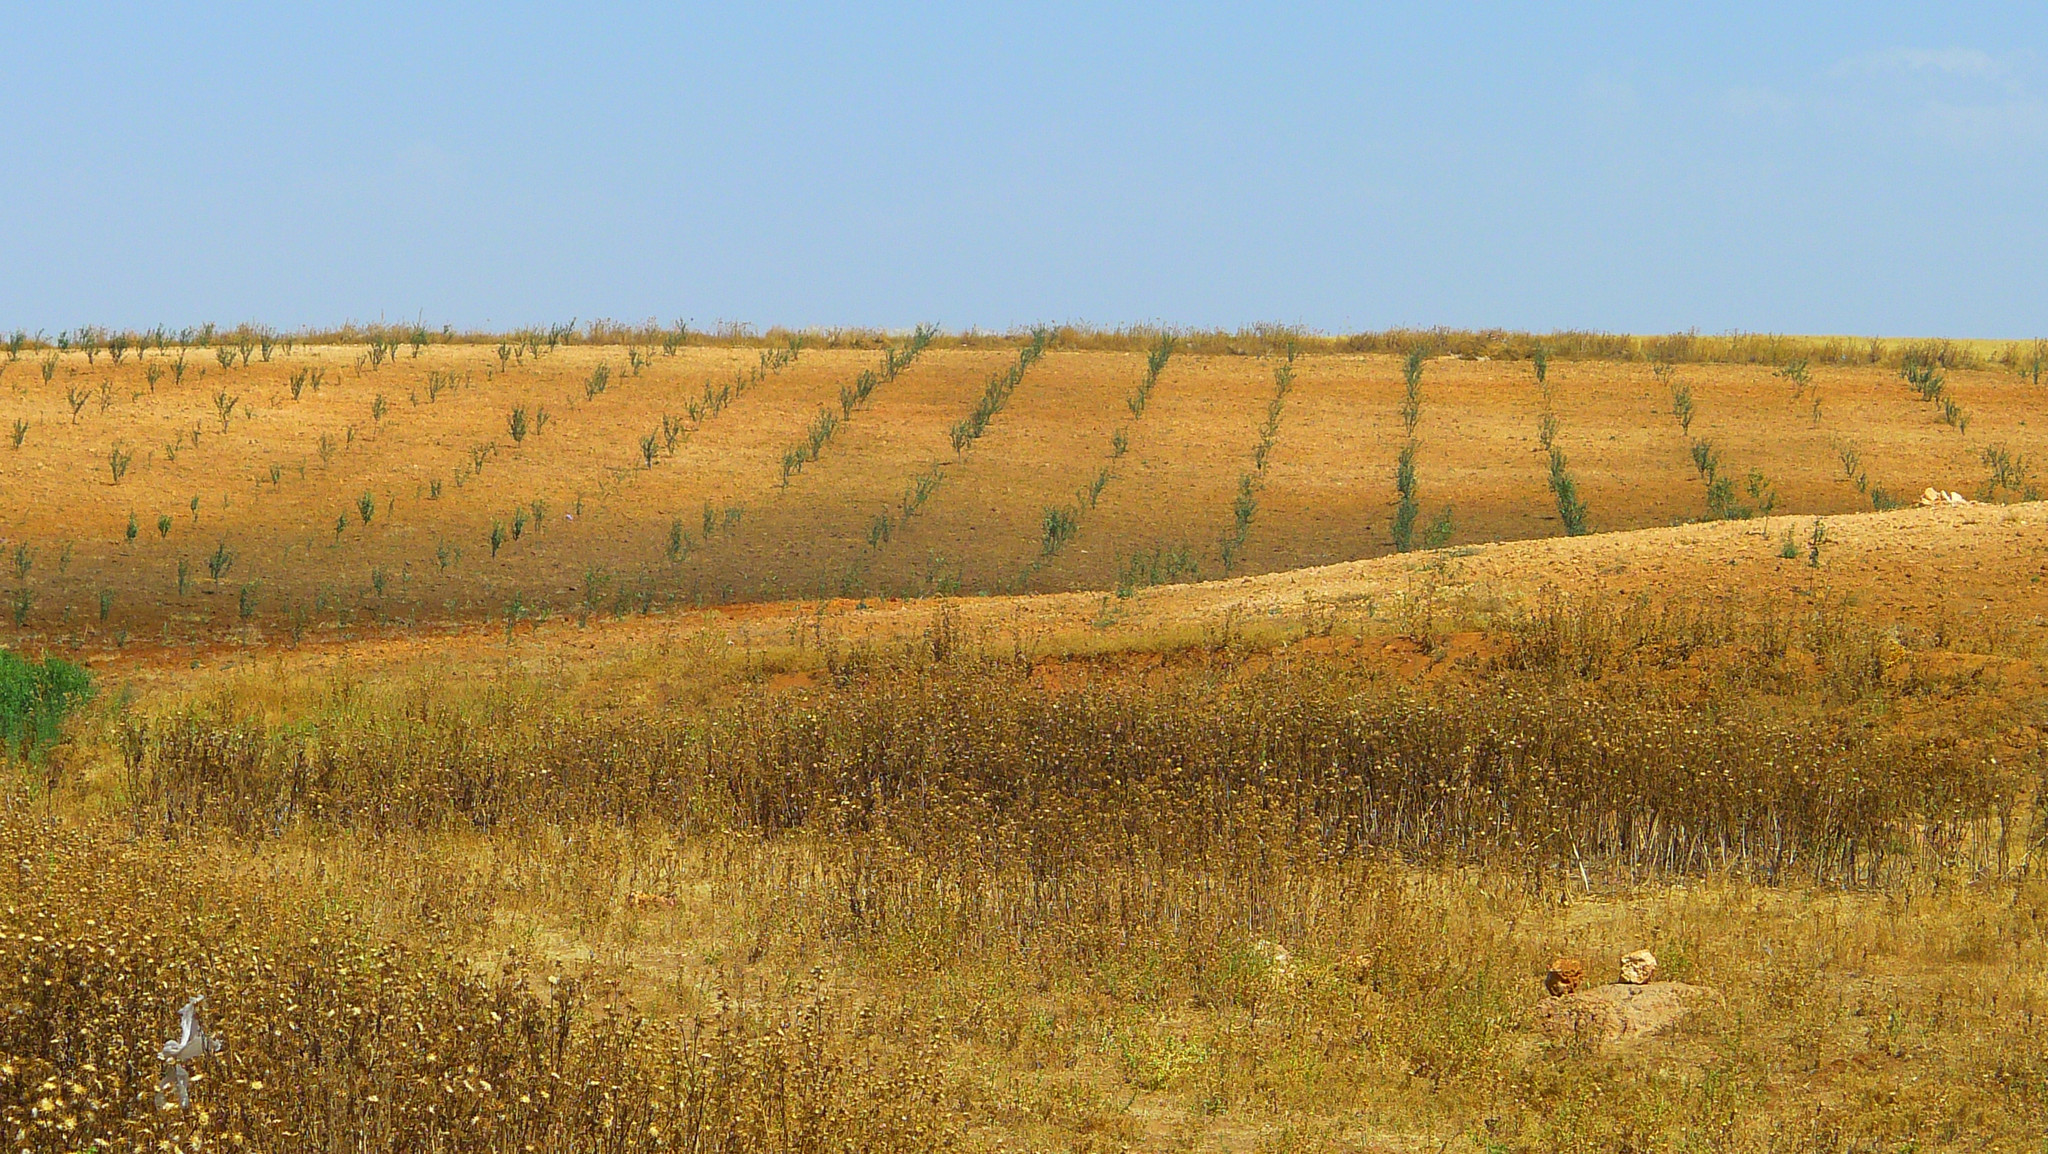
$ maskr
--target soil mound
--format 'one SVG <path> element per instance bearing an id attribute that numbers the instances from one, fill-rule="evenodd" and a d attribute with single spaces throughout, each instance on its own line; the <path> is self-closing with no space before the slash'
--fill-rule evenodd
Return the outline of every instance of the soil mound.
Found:
<path id="1" fill-rule="evenodd" d="M 1701 1005 L 1717 1003 L 1720 995 L 1710 988 L 1672 981 L 1641 984 L 1617 983 L 1582 990 L 1546 1000 L 1537 1012 L 1537 1027 L 1544 1036 L 1555 1041 L 1576 1038 L 1607 1044 L 1618 1043 L 1654 1035 L 1671 1027 Z"/>

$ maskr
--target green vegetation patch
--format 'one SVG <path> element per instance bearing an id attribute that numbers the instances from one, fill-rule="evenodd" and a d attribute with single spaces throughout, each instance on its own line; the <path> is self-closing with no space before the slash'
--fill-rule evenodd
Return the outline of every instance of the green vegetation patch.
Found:
<path id="1" fill-rule="evenodd" d="M 62 721 L 73 708 L 91 698 L 91 676 L 80 667 L 52 657 L 39 663 L 27 661 L 7 650 L 0 650 L 0 750 L 10 757 L 33 758 L 56 740 Z"/>

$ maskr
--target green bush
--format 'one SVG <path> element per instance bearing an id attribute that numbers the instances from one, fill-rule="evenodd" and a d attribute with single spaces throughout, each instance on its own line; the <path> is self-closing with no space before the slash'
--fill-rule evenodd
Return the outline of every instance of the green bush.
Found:
<path id="1" fill-rule="evenodd" d="M 8 650 L 0 650 L 0 750 L 8 757 L 34 758 L 56 740 L 62 719 L 73 707 L 91 697 L 90 675 L 79 667 L 52 657 L 39 664 L 25 661 Z"/>

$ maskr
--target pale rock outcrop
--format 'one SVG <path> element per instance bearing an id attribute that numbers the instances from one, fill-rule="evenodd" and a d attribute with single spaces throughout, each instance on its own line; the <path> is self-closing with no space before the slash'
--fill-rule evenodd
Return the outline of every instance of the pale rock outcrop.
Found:
<path id="1" fill-rule="evenodd" d="M 1621 983 L 1632 985 L 1646 985 L 1654 980 L 1657 970 L 1657 959 L 1648 949 L 1642 949 L 1626 955 L 1620 960 L 1619 973 Z"/>

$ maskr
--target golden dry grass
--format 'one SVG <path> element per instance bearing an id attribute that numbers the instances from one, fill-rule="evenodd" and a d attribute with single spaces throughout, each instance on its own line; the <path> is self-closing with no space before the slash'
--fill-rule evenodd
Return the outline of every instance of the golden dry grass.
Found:
<path id="1" fill-rule="evenodd" d="M 1597 527 L 1635 532 L 1556 537 L 1526 363 L 1430 361 L 1419 429 L 1422 503 L 1460 509 L 1453 548 L 1385 557 L 1401 366 L 1391 354 L 1301 353 L 1232 580 L 1149 588 L 1123 581 L 1131 552 L 1186 544 L 1213 577 L 1281 361 L 1213 348 L 1169 360 L 1140 416 L 1125 399 L 1145 374 L 1142 344 L 1049 351 L 965 454 L 947 436 L 1015 344 L 941 341 L 875 393 L 783 487 L 782 456 L 877 351 L 818 347 L 761 375 L 647 468 L 637 442 L 713 378 L 759 365 L 757 349 L 688 347 L 633 376 L 618 350 L 572 345 L 499 373 L 489 345 L 443 345 L 286 397 L 322 347 L 226 371 L 255 413 L 108 484 L 73 475 L 117 429 L 159 440 L 193 420 L 222 374 L 68 414 L 65 369 L 11 394 L 35 419 L 10 469 L 5 533 L 33 551 L 23 648 L 84 651 L 102 688 L 54 751 L 0 773 L 0 1124 L 19 1149 L 1511 1150 L 2036 1149 L 2048 1116 L 2042 731 L 2043 504 L 1871 513 L 1833 450 L 1850 437 L 1882 484 L 1976 489 L 1984 446 L 2034 453 L 2017 377 L 1951 369 L 1972 423 L 1951 428 L 1886 367 L 1815 367 L 1823 419 L 1766 367 L 1681 364 L 1726 468 L 1767 472 L 1781 502 L 1771 519 L 1653 527 L 1701 516 L 1705 500 L 1661 377 L 1643 364 L 1553 361 L 1560 433 Z M 1667 1034 L 1616 1047 L 1542 1037 L 1536 1019 L 1548 960 L 1577 954 L 1601 977 L 1639 946 L 1722 1000 Z M 199 1062 L 193 1109 L 154 1110 L 155 1053 L 184 998 L 202 991 L 227 1052 Z M 441 573 L 426 548 L 509 512 L 545 500 L 549 526 Z M 228 537 L 236 561 L 213 596 L 137 573 Z M 165 540 L 122 541 L 128 498 L 199 488 Z M 1063 549 L 1045 552 L 1040 517 L 1108 463 L 1117 470 Z M 880 546 L 866 527 L 934 466 L 943 482 Z M 516 448 L 497 429 L 514 403 L 555 414 Z M 950 588 L 1049 592 L 909 602 L 862 595 Z M 822 587 L 832 598 L 776 604 L 707 603 Z M 312 448 L 304 484 L 258 468 Z M 355 437 L 318 462 L 318 436 L 367 420 Z M 412 406 L 430 371 L 471 380 Z M 664 541 L 682 516 L 695 545 L 671 561 Z M 327 606 L 295 639 L 285 605 Z M 484 437 L 509 442 L 455 486 Z M 249 623 L 234 606 L 242 582 L 262 587 Z M 99 587 L 127 617 L 95 618 Z M 584 396 L 600 359 L 616 376 Z"/>
<path id="2" fill-rule="evenodd" d="M 6 899 L 27 988 L 13 1021 L 86 1023 L 118 1077 L 80 1081 L 96 1134 L 253 1136 L 272 1148 L 333 1147 L 364 1127 L 398 1148 L 663 1147 L 708 1095 L 715 1129 L 769 1148 L 1613 1149 L 2004 1145 L 2041 1125 L 2041 914 L 2038 731 L 2011 712 L 2015 660 L 1967 636 L 1902 644 L 1858 614 L 1692 602 L 1468 615 L 1477 603 L 1446 596 L 1433 626 L 1356 616 L 1267 639 L 1060 661 L 978 653 L 944 610 L 900 641 L 729 655 L 707 641 L 561 663 L 542 645 L 494 672 L 451 665 L 372 675 L 251 669 L 143 709 L 102 704 L 40 775 L 15 781 Z M 1621 1049 L 1542 1041 L 1532 1027 L 1547 958 L 1570 951 L 1603 969 L 1648 944 L 1673 976 L 1717 988 L 1726 1010 Z M 357 1034 L 284 1036 L 229 1051 L 196 1114 L 152 1113 L 134 1101 L 152 1031 L 187 990 L 206 990 L 230 1039 L 296 1020 L 308 1003 L 434 1037 L 427 1066 L 371 1059 Z M 343 967 L 313 1002 L 278 1001 L 281 977 L 339 949 L 379 978 Z M 585 1095 L 532 1111 L 474 1089 L 580 1080 Z M 6 1044 L 41 1079 L 80 1057 L 30 1032 Z M 600 687 L 666 680 L 673 704 L 651 711 Z M 562 1052 L 536 1058 L 518 1022 L 566 1022 Z M 71 960 L 51 994 L 35 988 L 55 949 Z M 781 668 L 818 670 L 816 688 L 775 688 Z M 465 1128 L 426 1110 L 454 1102 L 480 1120 Z M 810 1127 L 783 1134 L 758 1122 L 795 1111 Z M 708 706 L 673 705 L 697 681 Z"/>

